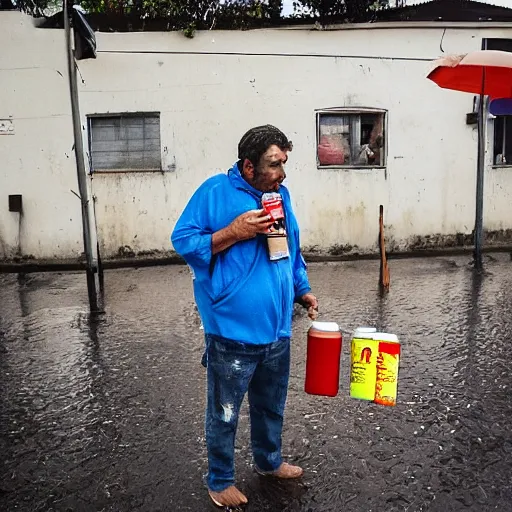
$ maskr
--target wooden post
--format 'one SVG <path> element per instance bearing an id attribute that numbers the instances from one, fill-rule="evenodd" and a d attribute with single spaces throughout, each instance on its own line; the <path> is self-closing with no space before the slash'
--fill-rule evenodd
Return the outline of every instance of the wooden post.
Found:
<path id="1" fill-rule="evenodd" d="M 379 286 L 382 291 L 388 291 L 390 286 L 390 277 L 386 254 L 385 243 L 384 230 L 383 209 L 383 205 L 380 205 L 379 226 L 379 236 L 380 258 L 380 269 Z"/>

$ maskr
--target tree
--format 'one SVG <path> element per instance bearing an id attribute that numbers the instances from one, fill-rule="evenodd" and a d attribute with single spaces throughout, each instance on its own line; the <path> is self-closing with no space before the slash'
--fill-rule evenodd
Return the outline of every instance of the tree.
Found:
<path id="1" fill-rule="evenodd" d="M 143 29 L 156 20 L 162 22 L 156 26 L 162 30 L 185 30 L 186 35 L 193 35 L 194 30 L 215 28 L 234 29 L 241 29 L 278 23 L 281 18 L 283 0 L 75 0 L 89 15 L 106 16 L 114 29 L 122 25 L 131 26 L 133 30 Z M 388 4 L 389 0 L 296 0 L 294 4 L 297 17 L 327 19 L 353 22 L 368 21 L 372 19 L 374 11 Z M 18 8 L 36 17 L 47 15 L 61 10 L 61 0 L 16 0 L 15 3 Z"/>
<path id="2" fill-rule="evenodd" d="M 15 9 L 15 7 L 11 0 L 0 0 L 0 10 L 4 9 L 7 10 Z"/>
<path id="3" fill-rule="evenodd" d="M 48 0 L 15 0 L 13 3 L 15 4 L 16 8 L 29 14 L 36 17 L 41 17 L 45 15 L 45 13 L 51 2 Z"/>
<path id="4" fill-rule="evenodd" d="M 328 19 L 355 23 L 360 22 L 371 21 L 376 11 L 389 6 L 389 0 L 295 0 L 294 7 L 296 12 L 324 20 Z"/>
<path id="5" fill-rule="evenodd" d="M 282 0 L 81 0 L 80 5 L 90 15 L 105 15 L 113 22 L 116 17 L 119 22 L 124 18 L 135 29 L 143 28 L 151 25 L 161 27 L 162 30 L 170 30 L 183 29 L 187 35 L 192 35 L 196 29 L 228 28 L 248 28 L 252 26 L 280 19 L 282 7 Z M 46 0 L 28 0 L 44 2 Z M 158 20 L 158 24 L 151 23 Z"/>

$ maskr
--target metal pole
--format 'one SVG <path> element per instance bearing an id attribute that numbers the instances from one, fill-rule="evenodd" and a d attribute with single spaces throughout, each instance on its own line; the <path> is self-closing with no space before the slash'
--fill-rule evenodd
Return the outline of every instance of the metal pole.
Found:
<path id="1" fill-rule="evenodd" d="M 480 96 L 478 116 L 478 156 L 477 169 L 476 192 L 476 209 L 475 218 L 474 241 L 475 244 L 474 257 L 475 268 L 479 270 L 483 267 L 482 255 L 483 237 L 483 221 L 484 179 L 485 157 L 485 118 L 484 95 L 483 92 Z M 484 68 L 482 82 L 482 92 L 484 89 L 483 85 L 485 82 L 485 70 Z"/>
<path id="2" fill-rule="evenodd" d="M 79 107 L 76 65 L 71 39 L 71 31 L 69 17 L 67 0 L 63 0 L 63 10 L 68 66 L 72 115 L 74 135 L 75 154 L 79 192 L 81 201 L 83 236 L 84 250 L 86 258 L 86 275 L 89 303 L 91 312 L 98 312 L 98 300 L 95 277 L 96 267 L 94 257 L 90 226 L 90 202 L 88 196 L 88 192 L 84 159 L 84 151 Z"/>

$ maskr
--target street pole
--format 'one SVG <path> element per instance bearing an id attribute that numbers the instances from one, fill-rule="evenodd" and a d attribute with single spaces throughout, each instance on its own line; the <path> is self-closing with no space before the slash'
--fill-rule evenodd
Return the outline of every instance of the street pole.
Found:
<path id="1" fill-rule="evenodd" d="M 93 243 L 91 238 L 90 209 L 90 204 L 87 184 L 82 133 L 78 94 L 76 65 L 73 47 L 71 37 L 71 30 L 69 17 L 67 0 L 63 0 L 63 11 L 68 67 L 72 116 L 73 123 L 75 154 L 77 173 L 79 193 L 81 204 L 84 249 L 86 260 L 86 273 L 88 296 L 90 308 L 90 312 L 98 312 L 98 299 L 96 283 L 96 265 L 94 255 Z"/>

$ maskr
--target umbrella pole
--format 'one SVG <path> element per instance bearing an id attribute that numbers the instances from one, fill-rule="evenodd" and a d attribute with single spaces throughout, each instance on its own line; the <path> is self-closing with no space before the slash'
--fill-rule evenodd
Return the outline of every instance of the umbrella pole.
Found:
<path id="1" fill-rule="evenodd" d="M 475 218 L 474 241 L 475 246 L 474 255 L 474 263 L 476 269 L 481 270 L 483 265 L 482 258 L 483 234 L 483 201 L 485 157 L 485 142 L 484 95 L 480 94 L 478 118 L 478 153 L 476 189 L 476 211 Z M 485 69 L 483 75 L 483 84 L 485 81 Z"/>

